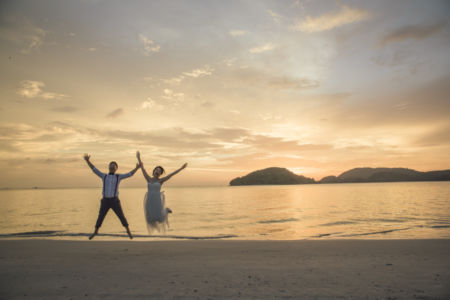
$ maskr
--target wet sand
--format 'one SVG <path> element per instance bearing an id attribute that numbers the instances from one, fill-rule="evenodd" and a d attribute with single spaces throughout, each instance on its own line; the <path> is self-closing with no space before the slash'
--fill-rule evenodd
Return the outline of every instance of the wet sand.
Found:
<path id="1" fill-rule="evenodd" d="M 148 242 L 128 241 L 65 241 L 22 239 L 22 240 L 0 240 L 0 299 L 450 299 L 450 240 L 320 240 L 298 241 L 239 241 L 235 240 L 203 241 L 152 241 Z"/>

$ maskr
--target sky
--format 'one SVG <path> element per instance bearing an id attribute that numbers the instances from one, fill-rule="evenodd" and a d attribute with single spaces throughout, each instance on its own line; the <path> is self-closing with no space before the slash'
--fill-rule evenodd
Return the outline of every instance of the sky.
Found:
<path id="1" fill-rule="evenodd" d="M 120 173 L 129 172 L 136 164 L 135 151 L 140 150 L 146 169 L 161 165 L 170 173 L 186 162 L 190 165 L 167 183 L 174 186 L 197 185 L 227 185 L 230 180 L 255 170 L 276 166 L 319 180 L 328 175 L 336 175 L 355 167 L 403 167 L 424 171 L 450 168 L 450 1 L 414 0 L 383 1 L 267 0 L 149 1 L 58 0 L 52 1 L 1 0 L 0 5 L 0 156 L 0 187 L 88 187 L 102 184 L 88 168 L 82 157 L 84 153 L 90 153 L 92 163 L 105 172 L 109 161 L 118 161 Z M 140 171 L 132 178 L 123 183 L 128 186 L 146 186 Z"/>

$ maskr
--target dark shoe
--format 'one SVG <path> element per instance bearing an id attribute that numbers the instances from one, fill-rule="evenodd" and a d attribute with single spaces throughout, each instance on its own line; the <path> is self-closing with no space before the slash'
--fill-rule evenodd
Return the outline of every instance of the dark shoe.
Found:
<path id="1" fill-rule="evenodd" d="M 95 233 L 91 233 L 93 234 L 89 237 L 89 240 L 92 240 L 98 233 L 98 228 L 96 228 L 94 232 Z"/>
<path id="2" fill-rule="evenodd" d="M 130 228 L 126 228 L 127 233 L 130 239 L 133 239 L 133 237 L 129 229 Z"/>

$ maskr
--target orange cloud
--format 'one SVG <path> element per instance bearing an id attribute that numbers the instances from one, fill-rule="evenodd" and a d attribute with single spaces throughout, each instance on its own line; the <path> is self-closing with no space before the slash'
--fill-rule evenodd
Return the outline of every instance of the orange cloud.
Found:
<path id="1" fill-rule="evenodd" d="M 315 17 L 307 16 L 306 20 L 301 21 L 296 24 L 293 28 L 295 30 L 304 32 L 309 33 L 331 30 L 335 28 L 340 27 L 347 24 L 356 23 L 368 19 L 370 15 L 368 11 L 361 9 L 357 9 L 346 5 L 342 5 L 339 11 L 332 12 L 324 14 L 320 16 Z"/>

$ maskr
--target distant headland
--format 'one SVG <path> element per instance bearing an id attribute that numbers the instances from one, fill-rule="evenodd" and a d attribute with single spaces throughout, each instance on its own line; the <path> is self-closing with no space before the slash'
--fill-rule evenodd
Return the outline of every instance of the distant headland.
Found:
<path id="1" fill-rule="evenodd" d="M 243 177 L 239 177 L 234 179 L 230 181 L 230 185 L 234 186 L 237 185 L 255 185 L 284 184 L 300 184 L 315 183 L 314 179 L 295 174 L 284 168 L 272 167 L 252 172 Z"/>
<path id="2" fill-rule="evenodd" d="M 327 176 L 316 182 L 315 179 L 295 174 L 285 168 L 273 167 L 255 171 L 241 177 L 237 177 L 230 181 L 230 186 L 249 185 L 272 185 L 295 184 L 310 184 L 317 183 L 321 184 L 332 183 L 352 183 L 375 182 L 390 182 L 413 181 L 450 181 L 450 170 L 446 170 L 423 172 L 405 168 L 355 168 L 344 172 L 338 176 Z"/>

